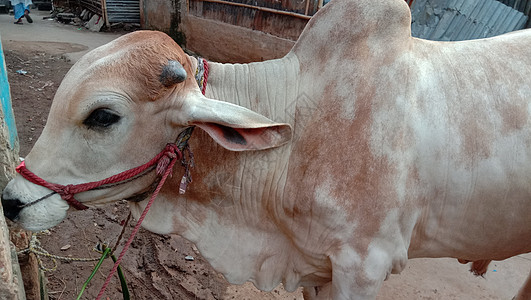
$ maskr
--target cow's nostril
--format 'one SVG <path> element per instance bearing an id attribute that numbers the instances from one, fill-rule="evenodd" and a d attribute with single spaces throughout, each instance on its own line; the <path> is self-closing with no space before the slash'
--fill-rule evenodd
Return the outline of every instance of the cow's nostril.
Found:
<path id="1" fill-rule="evenodd" d="M 13 221 L 17 218 L 19 214 L 22 209 L 22 203 L 20 200 L 16 199 L 4 199 L 4 197 L 2 197 L 1 201 L 4 213 L 4 216 Z"/>

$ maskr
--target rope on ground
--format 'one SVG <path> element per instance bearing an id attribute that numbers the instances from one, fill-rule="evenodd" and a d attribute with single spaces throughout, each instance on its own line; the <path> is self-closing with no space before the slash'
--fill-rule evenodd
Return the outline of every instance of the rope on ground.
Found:
<path id="1" fill-rule="evenodd" d="M 33 253 L 35 255 L 40 269 L 46 272 L 51 272 L 56 271 L 58 265 L 56 260 L 63 261 L 84 262 L 88 262 L 99 261 L 101 257 L 93 258 L 77 258 L 61 256 L 51 254 L 45 249 L 41 245 L 41 243 L 37 236 L 39 233 L 33 232 L 28 247 L 28 248 L 18 251 L 17 254 Z M 127 217 L 123 224 L 121 232 L 112 248 L 111 255 L 112 255 L 118 246 L 123 236 L 125 230 L 130 220 L 131 216 L 131 212 L 130 211 Z M 43 257 L 48 259 L 53 262 L 53 267 L 50 268 L 46 267 L 42 259 Z M 98 253 L 102 254 L 105 247 L 102 247 L 99 242 L 93 250 Z"/>
<path id="2" fill-rule="evenodd" d="M 46 272 L 56 271 L 58 265 L 56 260 L 64 261 L 87 262 L 97 261 L 101 258 L 79 258 L 60 256 L 51 254 L 45 249 L 41 245 L 41 243 L 37 237 L 38 233 L 33 233 L 30 240 L 28 248 L 22 250 L 17 253 L 20 254 L 31 253 L 35 254 L 38 262 L 39 268 Z M 43 258 L 47 258 L 53 262 L 53 267 L 50 268 L 46 267 L 42 259 Z"/>

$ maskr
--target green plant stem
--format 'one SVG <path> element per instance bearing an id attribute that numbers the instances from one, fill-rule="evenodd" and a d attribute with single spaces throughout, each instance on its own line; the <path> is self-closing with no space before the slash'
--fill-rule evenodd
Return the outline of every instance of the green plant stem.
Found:
<path id="1" fill-rule="evenodd" d="M 89 277 L 85 282 L 76 300 L 80 300 L 83 293 L 86 288 L 91 280 L 93 278 L 97 271 L 100 267 L 104 260 L 110 253 L 112 249 L 110 248 L 106 248 L 101 257 L 90 276 Z"/>
<path id="2" fill-rule="evenodd" d="M 122 271 L 120 266 L 118 266 L 117 271 L 120 281 L 122 290 L 123 298 L 125 300 L 130 300 L 130 297 L 126 280 L 125 281 L 125 277 Z M 115 256 L 116 255 L 111 255 L 111 257 L 114 263 L 116 263 L 117 259 Z"/>

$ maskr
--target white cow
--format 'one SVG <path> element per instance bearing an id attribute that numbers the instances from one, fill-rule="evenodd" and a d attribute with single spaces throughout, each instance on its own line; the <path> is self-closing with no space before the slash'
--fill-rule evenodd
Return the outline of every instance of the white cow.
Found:
<path id="1" fill-rule="evenodd" d="M 199 61 L 185 53 L 163 32 L 134 32 L 90 52 L 72 67 L 56 93 L 46 128 L 26 160 L 27 168 L 49 182 L 64 184 L 95 181 L 147 162 L 186 127 L 198 126 L 189 143 L 195 155 L 194 181 L 184 195 L 179 194 L 181 168 L 164 187 L 142 226 L 156 233 L 176 233 L 195 243 L 203 256 L 232 283 L 253 282 L 260 290 L 271 290 L 282 281 L 288 292 L 305 285 L 305 297 L 327 299 L 374 299 L 385 277 L 403 270 L 409 257 L 453 257 L 466 261 L 499 260 L 531 251 L 531 31 L 527 30 L 483 40 L 441 43 L 411 38 L 409 7 L 401 0 L 334 0 L 313 17 L 290 53 L 280 60 L 239 65 L 211 63 L 205 98 L 200 92 L 193 77 Z M 20 207 L 51 192 L 18 176 L 8 184 L 2 199 L 6 214 L 31 231 L 52 227 L 65 218 L 69 205 L 57 194 L 33 205 Z M 153 173 L 121 186 L 76 194 L 76 199 L 89 207 L 122 199 L 146 191 L 157 176 Z M 147 202 L 131 203 L 131 209 L 137 217 Z M 529 282 L 517 299 L 531 299 Z"/>

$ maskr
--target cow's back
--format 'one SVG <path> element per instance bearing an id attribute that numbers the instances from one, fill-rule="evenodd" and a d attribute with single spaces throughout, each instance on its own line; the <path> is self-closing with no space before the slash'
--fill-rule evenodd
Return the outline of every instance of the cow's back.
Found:
<path id="1" fill-rule="evenodd" d="M 431 256 L 448 255 L 474 259 L 501 259 L 520 253 L 531 251 L 531 244 L 528 238 L 531 234 L 531 155 L 531 60 L 531 31 L 529 30 L 483 40 L 449 43 L 415 41 L 411 75 L 408 86 L 415 96 L 412 100 L 412 118 L 407 121 L 414 137 L 414 154 L 412 167 L 417 175 L 416 195 L 426 206 L 415 236 L 423 244 L 413 243 L 411 255 Z"/>

